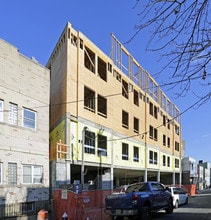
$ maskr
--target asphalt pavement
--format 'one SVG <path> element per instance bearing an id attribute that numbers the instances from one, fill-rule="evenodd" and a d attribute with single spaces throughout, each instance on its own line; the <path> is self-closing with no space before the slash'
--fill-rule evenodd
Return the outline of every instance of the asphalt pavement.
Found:
<path id="1" fill-rule="evenodd" d="M 175 220 L 211 220 L 211 189 L 207 189 L 199 191 L 194 195 L 190 197 L 189 196 L 189 200 L 188 204 L 183 205 L 179 206 L 180 207 L 176 209 L 175 208 L 173 213 L 168 215 L 163 211 L 160 212 L 155 214 L 153 220 L 170 220 L 168 219 Z"/>

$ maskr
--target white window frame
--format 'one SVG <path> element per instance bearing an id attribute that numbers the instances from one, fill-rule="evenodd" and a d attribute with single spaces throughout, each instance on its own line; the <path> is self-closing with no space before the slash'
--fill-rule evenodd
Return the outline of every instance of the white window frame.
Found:
<path id="1" fill-rule="evenodd" d="M 9 105 L 9 124 L 14 125 L 18 125 L 18 105 L 14 103 L 10 102 Z"/>
<path id="2" fill-rule="evenodd" d="M 41 165 L 32 165 L 24 164 L 22 168 L 23 170 L 23 177 L 22 175 L 23 179 L 22 180 L 23 184 L 43 184 L 43 166 Z M 27 168 L 28 166 L 30 173 L 28 173 L 28 175 L 27 174 L 26 172 L 25 174 L 24 168 Z M 37 172 L 36 174 L 36 168 L 38 168 L 42 171 L 38 174 Z M 38 177 L 40 181 L 36 181 L 35 177 Z M 28 177 L 29 180 L 24 179 L 28 176 Z"/>
<path id="3" fill-rule="evenodd" d="M 37 112 L 24 107 L 23 110 L 22 116 L 23 114 L 23 119 L 22 123 L 23 127 L 31 129 L 36 130 L 37 126 Z M 25 114 L 27 113 L 34 114 L 34 117 L 33 118 L 27 117 Z"/>
<path id="4" fill-rule="evenodd" d="M 0 122 L 3 122 L 4 120 L 4 101 L 2 100 L 0 100 Z"/>

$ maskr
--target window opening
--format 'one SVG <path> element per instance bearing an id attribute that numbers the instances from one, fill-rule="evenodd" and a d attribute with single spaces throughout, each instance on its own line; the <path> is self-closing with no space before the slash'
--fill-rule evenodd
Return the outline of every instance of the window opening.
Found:
<path id="1" fill-rule="evenodd" d="M 167 141 L 167 145 L 169 149 L 170 147 L 170 138 L 168 136 Z"/>
<path id="2" fill-rule="evenodd" d="M 139 95 L 138 90 L 137 92 L 134 88 L 134 104 L 138 106 L 139 106 Z"/>
<path id="3" fill-rule="evenodd" d="M 128 148 L 128 144 L 126 143 L 122 143 L 122 160 L 128 160 L 129 158 Z"/>
<path id="4" fill-rule="evenodd" d="M 133 161 L 135 162 L 139 162 L 139 148 L 135 146 L 134 145 L 134 150 Z"/>
<path id="5" fill-rule="evenodd" d="M 149 135 L 150 139 L 154 139 L 156 142 L 158 139 L 158 133 L 157 129 L 150 125 L 149 128 Z"/>
<path id="6" fill-rule="evenodd" d="M 128 113 L 123 110 L 122 111 L 122 127 L 127 128 L 129 127 L 129 117 Z"/>
<path id="7" fill-rule="evenodd" d="M 104 117 L 107 117 L 107 99 L 102 96 L 98 94 L 98 114 Z"/>
<path id="8" fill-rule="evenodd" d="M 36 112 L 28 109 L 26 108 L 24 108 L 23 111 L 23 127 L 34 129 L 36 129 Z"/>
<path id="9" fill-rule="evenodd" d="M 107 156 L 107 137 L 103 135 L 99 134 L 98 135 L 98 156 Z"/>
<path id="10" fill-rule="evenodd" d="M 43 168 L 42 166 L 34 165 L 23 165 L 23 183 L 28 184 L 39 184 L 43 182 Z"/>
<path id="11" fill-rule="evenodd" d="M 122 80 L 122 95 L 126 98 L 128 99 L 128 83 L 124 80 Z"/>
<path id="12" fill-rule="evenodd" d="M 167 156 L 163 155 L 163 166 L 166 166 L 166 157 Z"/>
<path id="13" fill-rule="evenodd" d="M 101 79 L 104 79 L 102 80 L 107 81 L 107 65 L 99 56 L 98 58 L 98 73 Z"/>
<path id="14" fill-rule="evenodd" d="M 91 72 L 95 73 L 95 53 L 92 52 L 89 48 L 85 47 L 84 50 L 84 61 L 85 67 L 91 71 Z"/>
<path id="15" fill-rule="evenodd" d="M 86 87 L 84 87 L 84 108 L 90 111 L 95 112 L 95 92 L 92 90 Z"/>
<path id="16" fill-rule="evenodd" d="M 139 119 L 135 117 L 134 118 L 134 131 L 135 133 L 139 133 Z"/>
<path id="17" fill-rule="evenodd" d="M 158 161 L 157 160 L 157 152 L 151 151 L 150 149 L 149 156 L 149 163 L 151 164 L 155 164 L 156 165 Z"/>
<path id="18" fill-rule="evenodd" d="M 175 150 L 178 151 L 179 151 L 179 144 L 176 140 L 175 142 Z"/>
<path id="19" fill-rule="evenodd" d="M 166 135 L 163 135 L 163 145 L 166 146 Z"/>
<path id="20" fill-rule="evenodd" d="M 121 74 L 119 73 L 114 69 L 113 72 L 114 77 L 120 82 L 121 82 Z"/>
<path id="21" fill-rule="evenodd" d="M 175 159 L 175 168 L 179 168 L 179 159 Z"/>
<path id="22" fill-rule="evenodd" d="M 85 138 L 84 149 L 85 153 L 94 154 L 95 154 L 95 133 L 87 130 L 85 130 Z"/>

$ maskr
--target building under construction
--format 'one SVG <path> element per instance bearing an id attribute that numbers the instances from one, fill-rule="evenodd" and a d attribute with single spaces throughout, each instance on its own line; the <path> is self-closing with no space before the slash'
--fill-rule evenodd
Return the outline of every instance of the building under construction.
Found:
<path id="1" fill-rule="evenodd" d="M 180 111 L 164 93 L 156 82 L 147 71 L 143 68 L 117 39 L 111 34 L 111 55 L 108 56 L 82 33 L 72 28 L 71 24 L 67 23 L 49 59 L 47 66 L 51 72 L 50 119 L 50 161 L 51 185 L 52 189 L 63 187 L 75 187 L 75 190 L 100 189 L 112 189 L 118 186 L 140 181 L 155 180 L 167 184 L 181 184 L 181 159 L 182 155 Z"/>

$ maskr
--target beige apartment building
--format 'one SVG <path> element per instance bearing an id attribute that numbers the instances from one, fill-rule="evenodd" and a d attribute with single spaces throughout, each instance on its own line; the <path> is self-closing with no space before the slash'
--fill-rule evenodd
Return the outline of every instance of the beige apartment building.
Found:
<path id="1" fill-rule="evenodd" d="M 20 53 L 18 49 L 0 38 L 0 219 L 4 219 L 8 217 L 21 216 L 29 214 L 36 214 L 37 211 L 49 204 L 49 108 L 50 86 L 50 71 L 46 68 L 38 63 L 34 58 L 30 59 Z"/>
<path id="2" fill-rule="evenodd" d="M 107 55 L 82 33 L 72 28 L 68 22 L 51 55 L 47 65 L 51 72 L 50 119 L 50 154 L 51 188 L 70 187 L 79 184 L 82 189 L 110 189 L 114 187 L 138 181 L 156 180 L 166 184 L 172 184 L 181 183 L 181 130 L 180 111 L 164 93 L 156 82 L 147 71 L 143 69 L 140 65 L 115 36 L 111 34 L 111 57 Z"/>

